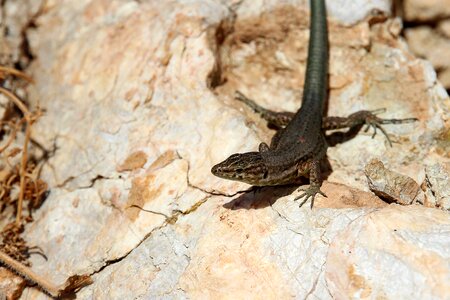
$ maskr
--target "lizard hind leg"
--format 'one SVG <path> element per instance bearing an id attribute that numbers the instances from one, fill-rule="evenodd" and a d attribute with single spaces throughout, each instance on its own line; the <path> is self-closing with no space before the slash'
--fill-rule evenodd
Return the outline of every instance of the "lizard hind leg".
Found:
<path id="1" fill-rule="evenodd" d="M 265 120 L 276 129 L 280 129 L 285 127 L 292 119 L 295 113 L 287 112 L 276 112 L 265 108 L 259 105 L 255 102 L 247 97 L 239 91 L 235 91 L 235 98 L 248 106 L 261 116 Z"/>
<path id="2" fill-rule="evenodd" d="M 354 127 L 366 125 L 365 132 L 366 132 L 371 128 L 375 129 L 372 135 L 372 139 L 376 134 L 378 128 L 386 138 L 390 146 L 392 147 L 392 143 L 387 133 L 381 125 L 388 124 L 398 124 L 411 123 L 419 120 L 416 118 L 392 119 L 384 119 L 377 117 L 377 114 L 387 111 L 383 107 L 382 109 L 372 110 L 373 111 L 366 110 L 362 110 L 351 114 L 347 117 L 327 117 L 323 118 L 322 127 L 323 130 L 339 129 L 344 128 L 354 128 Z"/>
<path id="3" fill-rule="evenodd" d="M 366 129 L 365 127 L 364 131 L 367 132 L 371 126 L 373 130 L 372 138 L 374 138 L 377 132 L 378 128 L 386 138 L 390 146 L 391 147 L 392 147 L 392 143 L 387 133 L 381 125 L 384 124 L 396 124 L 411 123 L 419 120 L 416 118 L 394 119 L 382 119 L 377 117 L 376 114 L 378 111 L 382 112 L 386 110 L 381 109 L 377 111 L 373 111 L 369 113 L 365 119 Z"/>

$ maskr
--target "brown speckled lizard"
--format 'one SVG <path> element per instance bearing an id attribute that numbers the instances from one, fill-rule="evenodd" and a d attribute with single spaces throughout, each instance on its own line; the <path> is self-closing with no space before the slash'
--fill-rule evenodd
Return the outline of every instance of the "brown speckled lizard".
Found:
<path id="1" fill-rule="evenodd" d="M 296 182 L 299 177 L 305 176 L 310 178 L 310 186 L 300 195 L 293 200 L 303 199 L 300 204 L 301 207 L 310 197 L 312 209 L 316 193 L 326 196 L 320 189 L 322 183 L 320 173 L 320 161 L 326 156 L 327 146 L 324 133 L 325 130 L 359 126 L 366 124 L 374 129 L 374 136 L 378 127 L 391 143 L 381 124 L 395 124 L 412 122 L 418 120 L 414 118 L 402 119 L 379 119 L 375 114 L 384 110 L 370 111 L 357 111 L 346 118 L 340 117 L 322 117 L 327 93 L 328 51 L 328 39 L 326 15 L 326 10 L 324 0 L 310 0 L 311 13 L 310 30 L 310 37 L 302 106 L 296 113 L 282 112 L 274 112 L 261 107 L 238 91 L 236 98 L 251 107 L 273 126 L 279 129 L 272 139 L 270 146 L 264 143 L 260 144 L 259 151 L 233 154 L 224 161 L 214 166 L 211 171 L 216 176 L 227 179 L 240 181 L 257 186 L 267 186 L 288 184 Z"/>

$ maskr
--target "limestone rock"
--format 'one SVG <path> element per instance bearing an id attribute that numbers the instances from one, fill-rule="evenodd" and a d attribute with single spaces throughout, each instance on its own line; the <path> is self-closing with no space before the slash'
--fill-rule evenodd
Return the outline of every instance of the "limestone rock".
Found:
<path id="1" fill-rule="evenodd" d="M 391 202 L 395 202 L 399 204 L 408 205 L 414 202 L 419 202 L 423 203 L 424 195 L 418 183 L 409 177 L 395 172 L 386 168 L 381 161 L 374 159 L 365 166 L 365 172 L 370 190 L 374 192 L 377 195 Z"/>
<path id="2" fill-rule="evenodd" d="M 405 29 L 405 36 L 412 51 L 417 55 L 431 61 L 438 74 L 438 78 L 447 90 L 450 90 L 450 64 L 448 60 L 450 53 L 450 0 L 407 0 L 402 2 L 402 6 L 403 16 L 405 20 L 410 22 L 408 28 Z"/>
<path id="3" fill-rule="evenodd" d="M 426 21 L 438 19 L 449 18 L 450 16 L 450 0 L 405 0 L 404 3 L 405 19 L 411 21 Z"/>
<path id="4" fill-rule="evenodd" d="M 450 210 L 450 188 L 449 184 L 450 180 L 449 164 L 442 165 L 440 164 L 434 164 L 436 165 L 427 166 L 425 169 L 426 177 L 422 185 L 422 186 L 425 191 L 426 200 L 425 204 L 429 206 L 434 206 L 442 208 L 446 210 Z"/>
<path id="5" fill-rule="evenodd" d="M 359 298 L 372 299 L 382 298 L 387 299 L 397 299 L 406 297 L 417 299 L 445 299 L 449 297 L 450 285 L 448 279 L 450 275 L 449 262 L 450 258 L 448 250 L 450 246 L 450 219 L 448 213 L 433 209 L 424 209 L 418 206 L 402 206 L 392 205 L 381 210 L 365 215 L 353 222 L 336 236 L 330 245 L 325 268 L 325 275 L 330 294 L 339 299 Z"/>
<path id="6" fill-rule="evenodd" d="M 266 193 L 258 193 L 256 200 L 250 195 L 239 196 L 230 203 L 226 197 L 211 199 L 196 210 L 180 219 L 172 226 L 166 226 L 155 232 L 127 257 L 94 276 L 94 284 L 81 290 L 78 296 L 82 299 L 126 298 L 132 290 L 133 296 L 142 299 L 151 299 L 165 296 L 178 299 L 193 298 L 218 299 L 226 296 L 233 299 L 258 298 L 275 299 L 312 296 L 329 300 L 324 274 L 325 262 L 329 245 L 335 235 L 344 229 L 348 224 L 373 210 L 372 208 L 335 210 L 329 209 L 317 209 L 312 212 L 308 206 L 299 210 L 296 203 L 284 196 L 271 205 Z M 140 280 L 127 280 L 131 277 Z"/>
<path id="7" fill-rule="evenodd" d="M 442 24 L 440 31 L 425 25 L 406 29 L 405 34 L 406 39 L 413 52 L 419 56 L 427 59 L 432 63 L 434 68 L 438 70 L 438 78 L 448 90 L 450 87 L 450 62 L 448 58 L 450 55 L 450 36 L 447 32 L 449 25 Z"/>
<path id="8" fill-rule="evenodd" d="M 9 300 L 12 299 L 18 299 L 21 295 L 22 291 L 26 284 L 25 280 L 11 271 L 1 266 L 0 271 L 0 298 Z"/>
<path id="9" fill-rule="evenodd" d="M 329 244 L 354 221 L 380 209 L 386 205 L 369 193 L 363 170 L 370 158 L 382 159 L 387 167 L 421 182 L 425 179 L 424 166 L 447 160 L 443 133 L 449 130 L 448 111 L 449 99 L 430 64 L 413 56 L 399 36 L 400 22 L 370 12 L 386 10 L 386 1 L 361 1 L 350 25 L 337 9 L 349 1 L 329 2 L 330 60 L 330 93 L 327 115 L 344 116 L 361 109 L 387 108 L 386 118 L 417 117 L 420 121 L 413 124 L 387 125 L 386 129 L 394 143 L 392 149 L 382 135 L 372 136 L 372 132 L 360 132 L 356 137 L 334 138 L 335 145 L 328 150 L 329 169 L 323 171 L 328 198 L 318 197 L 317 208 L 301 207 L 293 201 L 298 187 L 269 187 L 244 193 L 249 185 L 215 178 L 210 172 L 211 166 L 233 153 L 255 150 L 261 141 L 268 142 L 273 133 L 259 117 L 232 97 L 236 89 L 240 90 L 262 105 L 272 109 L 296 111 L 300 105 L 307 51 L 308 29 L 308 1 L 158 1 L 89 0 L 85 1 L 44 1 L 33 26 L 25 31 L 34 59 L 29 69 L 37 83 L 28 90 L 33 104 L 45 107 L 45 114 L 33 129 L 33 140 L 50 153 L 41 175 L 51 188 L 49 197 L 34 217 L 35 221 L 26 230 L 27 241 L 42 248 L 49 261 L 33 255 L 33 270 L 55 283 L 61 283 L 72 274 L 93 274 L 94 283 L 78 292 L 78 299 L 147 298 L 213 298 L 222 297 L 307 298 L 332 299 L 325 274 Z M 433 240 L 440 246 L 447 241 L 445 221 L 435 221 L 436 231 L 424 230 L 424 240 Z M 22 294 L 25 299 L 42 299 L 47 296 L 30 287 Z M 410 219 L 410 211 L 400 209 L 391 222 L 400 222 L 399 215 Z M 415 276 L 415 269 L 404 267 L 403 276 Z M 388 247 L 381 238 L 371 235 L 377 244 Z M 424 213 L 442 218 L 442 210 Z M 415 287 L 431 280 L 413 281 Z"/>
<path id="10" fill-rule="evenodd" d="M 2 13 L 0 19 L 0 31 L 5 32 L 0 39 L 0 64 L 4 65 L 6 63 L 14 62 L 24 67 L 28 65 L 30 61 L 30 59 L 25 52 L 24 37 L 24 32 L 34 20 L 35 17 L 40 14 L 40 9 L 43 5 L 43 0 L 15 0 L 13 1 L 3 1 L 1 9 Z"/>

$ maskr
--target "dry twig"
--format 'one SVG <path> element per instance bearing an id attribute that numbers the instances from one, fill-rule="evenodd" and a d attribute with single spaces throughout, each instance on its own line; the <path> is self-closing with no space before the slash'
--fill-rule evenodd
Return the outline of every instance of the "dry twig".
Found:
<path id="1" fill-rule="evenodd" d="M 56 285 L 48 281 L 48 280 L 32 271 L 29 267 L 15 260 L 6 254 L 0 251 L 0 262 L 1 262 L 10 269 L 24 278 L 28 281 L 35 284 L 45 292 L 54 298 L 58 298 L 66 295 L 71 294 L 83 287 L 92 283 L 91 277 L 87 275 L 75 275 L 68 278 L 64 284 L 60 285 Z"/>
<path id="2" fill-rule="evenodd" d="M 6 96 L 21 110 L 27 123 L 26 127 L 25 134 L 24 146 L 22 152 L 22 156 L 20 170 L 20 184 L 19 197 L 17 205 L 16 223 L 18 226 L 21 222 L 22 209 L 23 205 L 23 201 L 25 182 L 25 172 L 27 160 L 28 149 L 28 145 L 30 137 L 31 131 L 31 126 L 35 118 L 32 118 L 32 116 L 28 109 L 17 96 L 6 88 L 0 87 L 0 92 Z"/>

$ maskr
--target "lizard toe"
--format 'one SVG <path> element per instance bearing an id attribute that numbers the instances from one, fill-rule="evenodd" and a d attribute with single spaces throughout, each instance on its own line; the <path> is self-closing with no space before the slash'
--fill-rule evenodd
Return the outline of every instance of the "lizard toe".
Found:
<path id="1" fill-rule="evenodd" d="M 302 199 L 301 204 L 300 202 L 299 207 L 302 207 L 311 197 L 311 210 L 313 207 L 315 198 L 317 194 L 319 194 L 325 197 L 328 197 L 325 193 L 320 190 L 320 186 L 315 185 L 311 185 L 307 188 L 302 188 L 298 189 L 305 192 L 294 198 L 294 202 L 300 199 Z"/>

